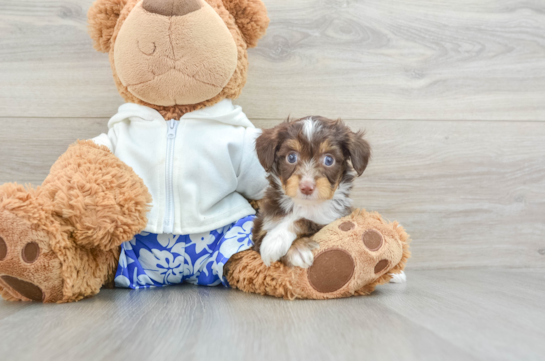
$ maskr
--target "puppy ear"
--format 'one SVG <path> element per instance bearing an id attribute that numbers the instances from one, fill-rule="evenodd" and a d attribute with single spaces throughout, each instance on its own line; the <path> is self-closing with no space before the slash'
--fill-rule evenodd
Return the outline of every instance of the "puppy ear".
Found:
<path id="1" fill-rule="evenodd" d="M 260 162 L 264 169 L 268 172 L 272 169 L 275 160 L 276 150 L 278 143 L 278 134 L 277 129 L 273 128 L 271 129 L 265 129 L 261 135 L 256 139 L 256 150 L 258 158 Z"/>
<path id="2" fill-rule="evenodd" d="M 245 41 L 246 41 L 248 48 L 252 48 L 256 46 L 259 39 L 263 37 L 265 33 L 270 21 L 267 14 L 267 9 L 261 0 L 223 0 L 224 6 L 235 19 L 236 23 L 242 34 Z"/>
<path id="3" fill-rule="evenodd" d="M 93 45 L 96 50 L 102 52 L 109 52 L 110 48 L 110 41 L 121 12 L 126 4 L 128 0 L 97 0 L 91 7 L 88 12 L 89 34 L 93 41 Z"/>
<path id="4" fill-rule="evenodd" d="M 371 156 L 371 148 L 368 142 L 362 138 L 365 136 L 363 130 L 358 132 L 350 132 L 349 136 L 348 145 L 348 151 L 350 155 L 351 162 L 355 170 L 360 177 L 365 170 L 367 166 Z"/>

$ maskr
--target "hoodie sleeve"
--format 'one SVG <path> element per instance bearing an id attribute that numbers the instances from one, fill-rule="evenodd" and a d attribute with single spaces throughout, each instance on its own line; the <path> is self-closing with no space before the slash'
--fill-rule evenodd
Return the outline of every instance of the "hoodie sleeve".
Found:
<path id="1" fill-rule="evenodd" d="M 242 155 L 242 159 L 237 179 L 238 181 L 237 192 L 251 200 L 258 200 L 262 198 L 268 185 L 266 172 L 258 160 L 255 148 L 255 141 L 262 131 L 260 129 L 250 128 L 246 128 Z"/>
<path id="2" fill-rule="evenodd" d="M 117 142 L 117 138 L 114 129 L 110 129 L 108 133 L 108 134 L 103 133 L 100 135 L 92 139 L 93 142 L 99 145 L 106 146 L 111 152 L 115 154 L 115 146 Z"/>

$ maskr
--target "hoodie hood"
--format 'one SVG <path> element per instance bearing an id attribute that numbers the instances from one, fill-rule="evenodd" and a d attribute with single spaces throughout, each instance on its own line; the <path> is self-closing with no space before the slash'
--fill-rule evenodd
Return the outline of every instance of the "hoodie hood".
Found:
<path id="1" fill-rule="evenodd" d="M 215 105 L 191 112 L 183 115 L 180 121 L 189 120 L 202 120 L 215 121 L 229 125 L 238 126 L 249 128 L 255 128 L 242 111 L 241 107 L 237 105 L 233 105 L 231 99 L 224 99 Z M 127 103 L 120 106 L 117 114 L 112 117 L 108 123 L 109 130 L 113 128 L 115 124 L 122 122 L 145 121 L 150 121 L 161 120 L 166 121 L 159 112 L 152 108 L 134 103 Z"/>

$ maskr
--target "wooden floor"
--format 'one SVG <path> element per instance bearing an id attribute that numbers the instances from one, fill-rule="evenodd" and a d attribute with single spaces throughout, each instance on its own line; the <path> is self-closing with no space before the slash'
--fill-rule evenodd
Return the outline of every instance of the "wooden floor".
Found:
<path id="1" fill-rule="evenodd" d="M 407 284 L 383 286 L 372 296 L 329 301 L 285 301 L 217 287 L 213 288 L 185 286 L 143 291 L 105 290 L 95 298 L 73 304 L 61 305 L 28 304 L 0 302 L 0 353 L 2 360 L 181 360 L 393 360 L 465 360 L 545 360 L 545 314 L 543 304 L 545 297 L 545 270 L 509 270 L 473 269 L 469 270 L 429 270 L 409 271 Z"/>

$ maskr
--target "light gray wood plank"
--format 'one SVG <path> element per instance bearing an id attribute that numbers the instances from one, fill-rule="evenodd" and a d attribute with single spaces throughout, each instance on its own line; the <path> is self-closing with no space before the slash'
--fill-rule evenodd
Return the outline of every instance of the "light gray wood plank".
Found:
<path id="1" fill-rule="evenodd" d="M 379 301 L 387 307 L 395 310 L 401 316 L 414 322 L 420 326 L 433 331 L 438 336 L 462 348 L 470 354 L 480 359 L 493 360 L 542 360 L 545 352 L 545 346 L 542 341 L 545 336 L 545 315 L 542 302 L 545 290 L 545 274 L 543 270 L 468 269 L 466 270 L 434 270 L 411 273 L 403 295 L 390 294 Z M 412 300 L 407 299 L 408 292 L 416 298 Z"/>
<path id="2" fill-rule="evenodd" d="M 421 0 L 321 1 L 308 0 L 293 2 L 267 2 L 271 12 L 271 25 L 266 38 L 253 53 L 249 83 L 239 102 L 252 117 L 284 117 L 290 113 L 324 114 L 352 119 L 545 120 L 545 2 L 537 0 L 474 0 L 451 1 Z"/>
<path id="3" fill-rule="evenodd" d="M 95 117 L 99 115 L 108 116 L 117 109 L 122 100 L 115 88 L 106 54 L 102 54 L 93 50 L 91 40 L 87 33 L 87 11 L 94 0 L 41 0 L 37 1 L 29 0 L 16 1 L 2 0 L 0 6 L 0 116 L 50 116 L 61 117 L 74 116 Z"/>
<path id="4" fill-rule="evenodd" d="M 258 47 L 250 51 L 250 75 L 246 89 L 239 101 L 251 118 L 280 119 L 291 113 L 319 114 L 350 119 L 406 119 L 545 120 L 545 3 L 539 0 L 468 0 L 444 2 L 435 0 L 351 1 L 328 0 L 266 1 L 272 22 L 268 33 Z M 109 117 L 122 102 L 113 83 L 107 57 L 94 51 L 86 31 L 86 13 L 93 0 L 2 0 L 0 6 L 0 116 L 23 117 Z"/>
<path id="5" fill-rule="evenodd" d="M 12 316 L 18 312 L 26 309 L 26 305 L 23 303 L 18 303 L 4 302 L 0 301 L 0 313 L 0 321 L 7 317 Z"/>
<path id="6" fill-rule="evenodd" d="M 374 152 L 373 159 L 363 176 L 359 178 L 352 194 L 356 206 L 378 211 L 387 219 L 400 221 L 412 237 L 413 257 L 408 266 L 414 268 L 440 268 L 490 266 L 507 267 L 545 267 L 545 146 L 545 123 L 537 122 L 383 121 L 348 121 L 352 129 L 365 129 Z M 77 139 L 88 139 L 106 131 L 107 119 L 14 119 L 0 119 L 0 182 L 41 183 L 55 160 Z M 272 127 L 277 121 L 259 120 L 254 123 L 260 127 Z"/>
<path id="7" fill-rule="evenodd" d="M 401 285 L 384 285 L 373 296 L 327 301 L 287 301 L 243 293 L 219 287 L 212 288 L 185 286 L 140 291 L 104 290 L 97 297 L 77 303 L 62 305 L 26 304 L 24 310 L 3 319 L 0 325 L 0 353 L 8 360 L 23 360 L 39 358 L 43 360 L 68 359 L 88 360 L 119 359 L 151 360 L 181 358 L 185 359 L 270 360 L 351 360 L 363 357 L 374 360 L 540 360 L 545 350 L 543 342 L 545 317 L 540 304 L 545 294 L 544 287 L 535 287 L 545 281 L 545 270 L 529 270 L 525 271 L 475 269 L 471 270 L 408 271 L 409 284 Z M 4 301 L 0 301 L 0 310 L 12 306 Z"/>
<path id="8" fill-rule="evenodd" d="M 17 182 L 22 184 L 31 183 L 38 185 L 42 183 L 54 162 L 64 153 L 69 145 L 80 139 L 90 139 L 108 131 L 107 124 L 107 119 L 94 119 L 78 118 L 74 119 L 22 118 L 0 118 L 0 183 Z"/>

